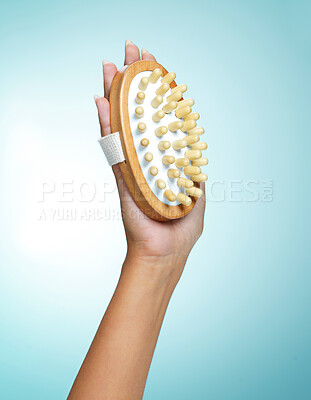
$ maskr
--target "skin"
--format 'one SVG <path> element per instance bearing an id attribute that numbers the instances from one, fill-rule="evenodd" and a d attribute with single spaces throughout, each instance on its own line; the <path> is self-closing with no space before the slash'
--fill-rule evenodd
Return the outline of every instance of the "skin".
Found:
<path id="1" fill-rule="evenodd" d="M 115 165 L 113 169 L 119 191 L 123 222 L 126 234 L 128 249 L 117 287 L 70 392 L 67 400 L 135 400 L 142 399 L 150 365 L 163 320 L 169 301 L 182 273 L 190 251 L 202 233 L 205 207 L 205 193 L 197 202 L 191 213 L 181 219 L 168 222 L 159 222 L 146 217 L 135 204 L 123 180 L 119 166 Z M 104 85 L 104 97 L 95 97 L 102 135 L 111 134 L 109 96 L 111 84 L 118 68 L 112 63 L 103 61 Z M 143 49 L 141 58 L 138 47 L 130 41 L 126 41 L 124 65 L 128 65 L 139 60 L 155 60 L 154 56 Z M 204 193 L 204 183 L 201 187 Z"/>

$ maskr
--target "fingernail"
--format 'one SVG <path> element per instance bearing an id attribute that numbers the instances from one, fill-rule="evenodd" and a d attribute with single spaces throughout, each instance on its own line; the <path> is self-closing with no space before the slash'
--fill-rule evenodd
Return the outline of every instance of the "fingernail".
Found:
<path id="1" fill-rule="evenodd" d="M 95 95 L 93 96 L 96 103 L 96 100 L 100 98 L 100 96 L 99 95 Z"/>
<path id="2" fill-rule="evenodd" d="M 131 40 L 127 39 L 125 41 L 125 46 L 127 46 L 133 44 L 133 42 Z"/>
<path id="3" fill-rule="evenodd" d="M 149 52 L 144 48 L 141 49 L 141 54 L 143 55 L 144 54 Z"/>
<path id="4" fill-rule="evenodd" d="M 102 62 L 103 66 L 104 66 L 109 63 L 108 61 L 104 60 Z"/>

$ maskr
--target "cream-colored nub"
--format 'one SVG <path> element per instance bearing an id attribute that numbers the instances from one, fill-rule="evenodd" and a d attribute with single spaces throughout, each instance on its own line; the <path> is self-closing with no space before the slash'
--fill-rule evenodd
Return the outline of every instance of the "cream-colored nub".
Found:
<path id="1" fill-rule="evenodd" d="M 187 143 L 187 145 L 193 145 L 193 144 L 198 142 L 199 140 L 199 136 L 195 135 L 189 135 L 184 138 L 184 139 Z M 192 150 L 192 147 L 191 148 Z"/>
<path id="2" fill-rule="evenodd" d="M 149 82 L 154 83 L 156 83 L 161 75 L 162 75 L 161 69 L 157 68 L 156 67 L 150 75 L 149 78 Z"/>
<path id="3" fill-rule="evenodd" d="M 139 131 L 139 132 L 143 133 L 146 129 L 146 124 L 142 122 L 141 122 L 139 123 L 138 123 L 137 127 Z"/>
<path id="4" fill-rule="evenodd" d="M 187 107 L 182 107 L 177 109 L 175 112 L 175 116 L 178 118 L 182 118 L 191 113 L 191 107 L 189 106 L 185 106 Z M 178 106 L 178 103 L 177 104 Z"/>
<path id="5" fill-rule="evenodd" d="M 168 73 L 162 78 L 161 82 L 162 84 L 166 83 L 169 84 L 174 81 L 175 77 L 176 79 L 176 74 L 174 72 L 170 72 Z"/>
<path id="6" fill-rule="evenodd" d="M 149 81 L 150 80 L 146 77 L 143 77 L 140 81 L 139 86 L 138 84 L 139 89 L 144 91 L 144 89 L 145 91 L 148 85 Z"/>
<path id="7" fill-rule="evenodd" d="M 201 174 L 191 176 L 191 180 L 195 182 L 202 182 L 207 180 L 207 175 L 203 173 L 199 173 Z"/>
<path id="8" fill-rule="evenodd" d="M 169 141 L 160 141 L 158 144 L 158 148 L 160 151 L 164 151 L 169 149 L 171 145 Z"/>
<path id="9" fill-rule="evenodd" d="M 169 90 L 170 86 L 168 83 L 165 83 L 161 85 L 155 92 L 157 95 L 161 95 L 162 96 Z"/>
<path id="10" fill-rule="evenodd" d="M 153 154 L 151 152 L 147 152 L 144 157 L 147 162 L 151 162 L 153 159 Z"/>
<path id="11" fill-rule="evenodd" d="M 175 163 L 176 167 L 181 168 L 185 167 L 189 165 L 190 165 L 190 160 L 186 158 L 180 158 L 176 159 Z"/>
<path id="12" fill-rule="evenodd" d="M 181 187 L 185 188 L 189 188 L 193 187 L 194 184 L 193 181 L 186 178 L 178 178 L 177 183 L 178 186 Z"/>
<path id="13" fill-rule="evenodd" d="M 180 177 L 181 172 L 177 169 L 169 169 L 167 172 L 168 177 L 171 178 L 175 178 L 175 179 Z"/>
<path id="14" fill-rule="evenodd" d="M 159 189 L 163 190 L 166 186 L 166 185 L 165 181 L 161 179 L 157 179 L 156 181 L 156 185 Z"/>
<path id="15" fill-rule="evenodd" d="M 185 118 L 182 118 L 186 121 L 191 119 L 195 120 L 195 121 L 199 119 L 200 117 L 199 113 L 193 113 L 189 114 L 183 117 Z"/>
<path id="16" fill-rule="evenodd" d="M 160 110 L 158 111 L 152 115 L 152 118 L 154 122 L 159 122 L 165 115 L 164 111 L 162 110 Z"/>
<path id="17" fill-rule="evenodd" d="M 185 152 L 185 157 L 191 159 L 189 160 L 193 160 L 198 159 L 202 157 L 202 154 L 200 150 L 189 150 Z"/>
<path id="18" fill-rule="evenodd" d="M 149 144 L 149 140 L 147 138 L 143 138 L 140 142 L 140 143 L 143 147 L 147 147 Z"/>
<path id="19" fill-rule="evenodd" d="M 192 107 L 194 104 L 194 100 L 190 98 L 191 99 L 186 99 L 178 102 L 178 107 L 180 108 L 188 106 Z"/>
<path id="20" fill-rule="evenodd" d="M 167 199 L 168 200 L 172 202 L 174 202 L 176 199 L 176 195 L 170 190 L 165 190 L 164 195 Z"/>
<path id="21" fill-rule="evenodd" d="M 178 150 L 186 147 L 187 145 L 186 141 L 184 140 L 175 140 L 177 141 L 173 141 L 172 146 L 174 150 Z"/>
<path id="22" fill-rule="evenodd" d="M 161 95 L 157 95 L 151 102 L 152 107 L 155 108 L 159 107 L 159 106 L 163 101 L 163 97 Z"/>
<path id="23" fill-rule="evenodd" d="M 175 158 L 172 156 L 163 156 L 162 159 L 162 163 L 165 165 L 169 165 L 174 163 L 175 162 Z"/>
<path id="24" fill-rule="evenodd" d="M 160 127 L 155 129 L 155 135 L 158 137 L 162 137 L 164 135 L 168 132 L 168 128 L 166 126 L 162 126 Z"/>
<path id="25" fill-rule="evenodd" d="M 208 159 L 203 157 L 201 158 L 196 160 L 192 160 L 192 165 L 195 166 L 204 166 L 208 164 Z"/>
<path id="26" fill-rule="evenodd" d="M 201 171 L 200 167 L 196 166 L 192 166 L 194 165 L 190 166 L 186 166 L 184 169 L 185 176 L 186 175 L 190 176 L 193 175 L 197 175 L 201 173 Z"/>
<path id="27" fill-rule="evenodd" d="M 200 143 L 195 143 L 191 145 L 191 150 L 206 150 L 207 148 L 207 143 L 205 142 L 198 142 Z M 196 136 L 194 135 L 190 135 L 189 137 Z"/>
<path id="28" fill-rule="evenodd" d="M 168 103 L 163 106 L 162 109 L 165 113 L 169 113 L 176 109 L 177 107 L 177 103 L 176 101 L 172 101 Z"/>
<path id="29" fill-rule="evenodd" d="M 183 122 L 181 121 L 175 121 L 168 124 L 169 131 L 174 132 L 182 128 L 183 126 Z"/>
<path id="30" fill-rule="evenodd" d="M 187 85 L 183 84 L 182 84 L 180 85 L 179 85 L 175 87 L 172 89 L 171 90 L 172 93 L 176 91 L 176 90 L 180 90 L 183 94 L 187 89 Z"/>
<path id="31" fill-rule="evenodd" d="M 135 100 L 137 104 L 142 104 L 144 101 L 145 97 L 145 93 L 141 92 L 138 92 L 136 96 Z"/>
<path id="32" fill-rule="evenodd" d="M 186 120 L 188 121 L 184 121 L 183 125 L 184 126 L 180 129 L 184 132 L 188 131 L 196 127 L 196 122 L 193 120 Z"/>
<path id="33" fill-rule="evenodd" d="M 203 134 L 204 134 L 205 130 L 204 132 L 204 128 L 200 127 L 196 127 L 188 131 L 188 134 L 191 135 L 199 135 L 199 136 Z"/>
<path id="34" fill-rule="evenodd" d="M 192 188 L 187 188 L 186 191 L 187 194 L 194 197 L 201 197 L 203 193 L 203 192 L 200 188 L 194 187 L 190 187 Z"/>
<path id="35" fill-rule="evenodd" d="M 190 206 L 192 202 L 191 198 L 186 195 L 185 194 L 180 192 L 180 193 L 177 194 L 177 200 L 182 204 L 188 206 Z"/>
<path id="36" fill-rule="evenodd" d="M 182 92 L 179 90 L 176 91 L 171 94 L 166 98 L 167 102 L 175 101 L 179 101 L 182 97 Z"/>
<path id="37" fill-rule="evenodd" d="M 154 166 L 153 166 L 149 168 L 149 172 L 152 176 L 156 176 L 158 173 L 158 168 Z"/>
<path id="38" fill-rule="evenodd" d="M 135 108 L 135 116 L 138 118 L 142 118 L 144 114 L 144 109 L 141 107 L 139 106 Z"/>

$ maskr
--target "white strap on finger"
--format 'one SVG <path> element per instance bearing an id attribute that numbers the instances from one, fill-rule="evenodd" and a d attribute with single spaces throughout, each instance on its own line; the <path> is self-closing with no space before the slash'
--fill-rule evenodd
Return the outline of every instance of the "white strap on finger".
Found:
<path id="1" fill-rule="evenodd" d="M 98 141 L 103 151 L 110 166 L 112 166 L 119 163 L 124 161 L 125 159 L 120 139 L 120 135 L 119 132 L 116 132 L 100 138 Z"/>

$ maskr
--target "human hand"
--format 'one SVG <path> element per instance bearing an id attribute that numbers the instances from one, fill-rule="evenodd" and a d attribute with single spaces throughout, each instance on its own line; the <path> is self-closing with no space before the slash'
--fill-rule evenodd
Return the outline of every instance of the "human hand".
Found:
<path id="1" fill-rule="evenodd" d="M 146 216 L 138 207 L 135 203 L 123 179 L 119 164 L 112 167 L 115 176 L 120 197 L 122 214 L 128 245 L 128 257 L 135 255 L 135 259 L 150 260 L 154 263 L 158 263 L 164 261 L 165 265 L 170 265 L 177 270 L 176 275 L 176 279 L 178 280 L 182 272 L 183 267 L 190 252 L 193 246 L 200 236 L 203 230 L 203 225 L 205 205 L 205 185 L 201 182 L 201 188 L 203 191 L 203 196 L 197 200 L 196 204 L 191 212 L 184 217 L 179 219 L 166 222 L 161 222 L 153 220 Z M 103 61 L 104 89 L 104 97 L 95 97 L 96 106 L 97 106 L 102 136 L 111 134 L 110 121 L 110 109 L 109 98 L 110 90 L 113 79 L 117 72 L 117 67 L 112 63 L 107 61 Z M 138 47 L 127 39 L 125 47 L 125 65 L 131 64 L 141 59 Z M 142 52 L 142 60 L 156 61 L 153 55 L 143 49 Z"/>

